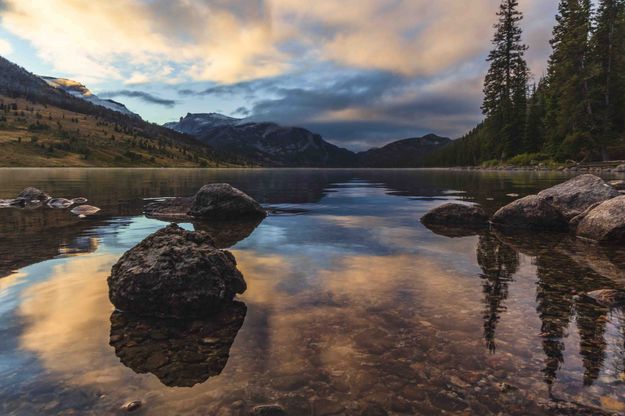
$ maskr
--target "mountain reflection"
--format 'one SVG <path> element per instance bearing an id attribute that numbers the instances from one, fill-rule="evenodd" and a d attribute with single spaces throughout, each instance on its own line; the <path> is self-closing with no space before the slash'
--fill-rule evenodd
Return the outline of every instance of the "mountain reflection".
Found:
<path id="1" fill-rule="evenodd" d="M 165 385 L 171 387 L 191 387 L 221 373 L 227 362 L 231 346 L 244 321 L 247 310 L 246 305 L 238 301 L 206 320 L 166 320 L 135 317 L 116 311 L 111 316 L 110 344 L 115 348 L 115 353 L 123 364 L 137 373 L 152 373 Z"/>

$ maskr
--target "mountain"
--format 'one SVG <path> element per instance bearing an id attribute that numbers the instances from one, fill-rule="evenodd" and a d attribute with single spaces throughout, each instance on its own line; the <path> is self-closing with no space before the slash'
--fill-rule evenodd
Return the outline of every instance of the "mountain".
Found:
<path id="1" fill-rule="evenodd" d="M 62 90 L 73 96 L 87 101 L 99 106 L 133 117 L 140 117 L 139 115 L 128 110 L 125 105 L 110 99 L 101 99 L 94 94 L 85 86 L 79 82 L 63 78 L 58 78 L 46 76 L 39 76 L 51 86 Z"/>
<path id="2" fill-rule="evenodd" d="M 404 139 L 392 142 L 380 148 L 371 149 L 357 154 L 359 166 L 377 168 L 404 168 L 419 167 L 423 165 L 427 156 L 433 152 L 452 142 L 450 138 L 441 137 L 434 134 L 429 134 L 422 137 Z"/>
<path id="3" fill-rule="evenodd" d="M 189 114 L 176 122 L 166 123 L 165 126 L 174 130 L 194 135 L 197 139 L 219 151 L 241 160 L 264 166 L 289 167 L 347 167 L 354 166 L 356 162 L 356 155 L 352 152 L 327 142 L 319 135 L 302 128 L 296 127 L 282 126 L 271 122 L 250 122 L 244 119 L 233 118 L 214 113 L 206 114 Z"/>
<path id="4" fill-rule="evenodd" d="M 218 156 L 214 149 L 198 141 L 193 137 L 143 120 L 139 117 L 98 105 L 85 99 L 77 85 L 61 87 L 50 85 L 50 80 L 44 80 L 0 56 L 0 166 L 231 166 L 231 162 Z M 66 88 L 75 88 L 74 93 L 67 92 Z"/>

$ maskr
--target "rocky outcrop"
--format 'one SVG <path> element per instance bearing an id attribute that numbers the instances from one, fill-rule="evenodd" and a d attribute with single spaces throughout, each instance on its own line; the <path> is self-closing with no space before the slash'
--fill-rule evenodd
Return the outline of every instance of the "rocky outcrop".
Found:
<path id="1" fill-rule="evenodd" d="M 145 208 L 145 215 L 159 219 L 174 220 L 192 218 L 213 221 L 228 221 L 264 218 L 267 212 L 251 197 L 228 184 L 222 183 L 204 185 L 193 197 L 187 197 L 173 198 L 148 204 Z"/>
<path id="2" fill-rule="evenodd" d="M 625 243 L 625 196 L 619 196 L 598 205 L 587 213 L 579 222 L 576 232 L 577 236 L 595 241 L 601 243 Z"/>
<path id="3" fill-rule="evenodd" d="M 597 203 L 619 196 L 619 192 L 597 176 L 589 174 L 584 174 L 576 177 L 565 182 L 542 191 L 537 196 L 541 198 L 561 212 L 568 221 L 583 212 L 591 206 Z"/>
<path id="4" fill-rule="evenodd" d="M 491 219 L 491 223 L 495 226 L 501 228 L 532 229 L 541 230 L 564 231 L 568 229 L 568 222 L 565 216 L 557 209 L 543 198 L 537 195 L 530 195 L 515 201 L 503 207 L 496 212 Z"/>
<path id="5" fill-rule="evenodd" d="M 247 309 L 242 302 L 233 302 L 206 320 L 181 320 L 142 318 L 115 311 L 111 316 L 110 345 L 114 347 L 115 353 L 123 364 L 139 374 L 148 373 L 155 374 L 164 385 L 172 387 L 191 387 L 221 373 L 227 362 L 230 349 L 244 321 Z"/>
<path id="6" fill-rule="evenodd" d="M 478 206 L 474 206 L 455 203 L 448 203 L 431 210 L 421 218 L 421 222 L 425 224 L 459 225 L 471 227 L 479 227 L 486 226 L 488 222 L 488 217 L 484 210 Z"/>
<path id="7" fill-rule="evenodd" d="M 207 233 L 199 231 L 189 232 L 173 224 L 149 236 L 136 246 L 124 254 L 114 266 L 108 279 L 110 301 L 120 310 L 142 316 L 184 318 L 203 317 L 230 303 L 237 293 L 243 293 L 247 287 L 242 274 L 237 270 L 234 256 L 229 252 L 216 248 L 212 239 Z"/>

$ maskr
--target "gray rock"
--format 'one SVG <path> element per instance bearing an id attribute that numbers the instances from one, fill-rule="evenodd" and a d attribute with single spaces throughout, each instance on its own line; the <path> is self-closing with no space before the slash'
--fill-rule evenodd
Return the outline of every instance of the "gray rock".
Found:
<path id="1" fill-rule="evenodd" d="M 589 174 L 584 174 L 571 179 L 563 183 L 541 191 L 538 195 L 551 205 L 560 211 L 568 221 L 578 215 L 594 204 L 605 201 L 620 195 L 618 191 L 610 186 L 597 176 Z"/>
<path id="2" fill-rule="evenodd" d="M 63 198 L 53 198 L 49 200 L 48 199 L 47 204 L 50 208 L 61 209 L 69 208 L 69 207 L 75 203 L 71 200 L 70 200 Z"/>
<path id="3" fill-rule="evenodd" d="M 206 185 L 201 188 L 194 196 L 173 198 L 153 202 L 147 205 L 144 210 L 146 216 L 164 220 L 170 220 L 174 221 L 192 218 L 213 221 L 259 219 L 264 218 L 267 214 L 260 204 L 246 194 L 228 184 L 219 183 Z"/>
<path id="4" fill-rule="evenodd" d="M 79 205 L 71 210 L 70 212 L 82 218 L 86 217 L 87 216 L 93 215 L 100 211 L 100 208 L 94 206 L 88 205 Z"/>
<path id="5" fill-rule="evenodd" d="M 564 231 L 568 229 L 568 222 L 562 213 L 544 199 L 536 195 L 531 195 L 526 197 L 519 199 L 503 207 L 496 212 L 491 219 L 491 223 L 496 227 L 505 228 Z"/>
<path id="6" fill-rule="evenodd" d="M 616 172 L 625 172 L 625 164 L 620 164 L 622 165 L 618 165 L 614 170 Z"/>
<path id="7" fill-rule="evenodd" d="M 149 236 L 136 246 L 125 253 L 113 267 L 108 280 L 110 301 L 119 309 L 142 316 L 185 318 L 205 316 L 229 304 L 237 293 L 243 293 L 246 289 L 246 284 L 242 275 L 236 267 L 236 260 L 230 252 L 217 249 L 208 233 L 199 231 L 191 232 L 172 224 Z"/>
<path id="8" fill-rule="evenodd" d="M 195 217 L 216 220 L 233 220 L 247 218 L 261 218 L 266 216 L 266 211 L 261 207 L 259 203 L 246 194 L 228 184 L 222 183 L 204 185 L 194 196 L 190 210 L 190 214 Z"/>
<path id="9" fill-rule="evenodd" d="M 585 215 L 578 224 L 576 233 L 578 237 L 589 239 L 604 244 L 625 243 L 625 195 L 623 195 L 601 203 Z"/>
<path id="10" fill-rule="evenodd" d="M 612 180 L 607 183 L 615 189 L 621 191 L 621 190 L 625 190 L 625 180 Z"/>
<path id="11" fill-rule="evenodd" d="M 455 203 L 447 203 L 431 210 L 420 219 L 425 224 L 461 225 L 471 227 L 480 226 L 486 226 L 488 222 L 488 217 L 481 207 L 473 205 L 467 205 Z"/>
<path id="12" fill-rule="evenodd" d="M 17 199 L 22 199 L 28 201 L 36 201 L 45 202 L 51 197 L 46 193 L 36 188 L 32 187 L 27 187 L 18 194 Z"/>
<path id="13" fill-rule="evenodd" d="M 598 304 L 604 306 L 610 307 L 624 305 L 625 303 L 625 291 L 613 289 L 601 289 L 586 293 L 585 296 L 591 299 Z"/>

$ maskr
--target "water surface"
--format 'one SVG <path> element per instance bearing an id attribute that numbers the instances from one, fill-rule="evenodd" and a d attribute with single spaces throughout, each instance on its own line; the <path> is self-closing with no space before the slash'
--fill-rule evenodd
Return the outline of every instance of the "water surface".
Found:
<path id="1" fill-rule="evenodd" d="M 246 415 L 256 405 L 277 403 L 294 415 L 358 415 L 382 408 L 390 414 L 542 414 L 548 411 L 577 413 L 580 405 L 603 411 L 625 412 L 625 317 L 622 310 L 598 307 L 582 300 L 578 295 L 590 290 L 625 286 L 625 253 L 591 246 L 564 236 L 467 234 L 452 230 L 428 230 L 418 220 L 428 210 L 449 200 L 480 204 L 489 212 L 516 198 L 565 180 L 557 173 L 419 171 L 415 170 L 264 170 L 4 169 L 0 171 L 0 198 L 12 198 L 25 186 L 36 186 L 57 197 L 84 197 L 103 210 L 96 216 L 82 220 L 62 209 L 0 210 L 0 414 L 118 414 L 123 403 L 140 399 L 144 405 L 133 414 Z M 249 287 L 230 310 L 207 322 L 180 322 L 137 319 L 115 312 L 108 299 L 106 280 L 112 265 L 127 250 L 167 223 L 142 216 L 142 208 L 150 198 L 193 194 L 202 184 L 226 181 L 248 193 L 265 205 L 282 209 L 282 214 L 269 216 L 261 223 L 225 229 L 204 224 L 182 224 L 186 229 L 203 228 L 217 235 L 221 246 L 230 246 Z"/>

